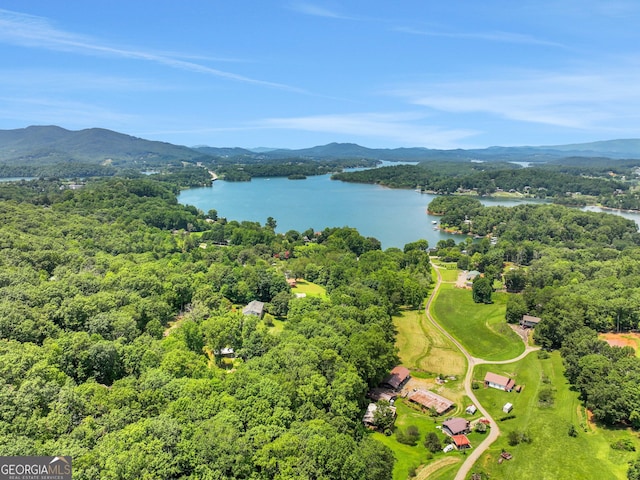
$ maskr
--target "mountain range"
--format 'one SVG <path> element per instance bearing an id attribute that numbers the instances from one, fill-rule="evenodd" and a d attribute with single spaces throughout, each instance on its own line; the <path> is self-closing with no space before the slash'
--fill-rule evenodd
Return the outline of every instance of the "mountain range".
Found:
<path id="1" fill-rule="evenodd" d="M 191 148 L 158 141 L 152 141 L 100 128 L 72 131 L 56 126 L 31 126 L 25 128 L 9 130 L 0 130 L 0 164 L 17 166 L 24 165 L 50 165 L 60 163 L 85 163 L 125 167 L 144 168 L 186 162 L 214 162 L 218 160 L 248 162 L 258 162 L 273 159 L 300 158 L 317 160 L 343 158 L 363 158 L 393 161 L 462 160 L 545 162 L 567 157 L 605 157 L 613 159 L 640 158 L 640 139 L 621 139 L 578 144 L 541 146 L 502 147 L 498 146 L 480 149 L 463 149 L 441 150 L 421 147 L 385 149 L 373 149 L 350 143 L 334 143 L 302 149 L 249 149 L 237 147 L 228 148 L 201 146 Z"/>

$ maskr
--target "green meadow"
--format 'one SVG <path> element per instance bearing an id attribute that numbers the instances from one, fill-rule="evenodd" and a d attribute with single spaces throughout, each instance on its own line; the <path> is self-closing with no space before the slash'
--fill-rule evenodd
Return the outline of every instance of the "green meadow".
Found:
<path id="1" fill-rule="evenodd" d="M 521 339 L 505 322 L 505 317 L 507 294 L 501 293 L 493 293 L 494 304 L 477 304 L 473 302 L 471 291 L 466 289 L 460 289 L 451 284 L 443 284 L 438 292 L 436 301 L 432 305 L 432 313 L 438 322 L 466 348 L 472 356 L 489 360 L 506 360 L 517 357 L 524 351 L 524 345 Z"/>
<path id="2" fill-rule="evenodd" d="M 525 386 L 521 393 L 509 393 L 482 387 L 475 391 L 478 399 L 498 423 L 501 433 L 500 437 L 476 464 L 472 472 L 485 472 L 493 480 L 521 478 L 545 480 L 570 479 L 625 479 L 628 461 L 637 458 L 637 452 L 626 452 L 612 449 L 609 445 L 621 439 L 630 439 L 640 450 L 640 440 L 629 429 L 601 428 L 588 422 L 586 413 L 579 400 L 577 392 L 571 390 L 565 377 L 561 358 L 559 352 L 553 352 L 548 359 L 540 359 L 534 352 L 519 362 L 505 365 L 479 365 L 474 372 L 474 378 L 481 383 L 487 371 L 513 376 L 518 384 Z M 527 432 L 532 441 L 514 446 L 508 444 L 508 434 L 513 431 Z M 544 406 L 539 401 L 539 391 L 551 388 L 555 391 L 553 404 Z M 511 413 L 516 418 L 500 421 L 503 416 L 502 407 L 507 401 L 515 405 Z M 511 453 L 514 459 L 499 464 L 498 459 L 503 449 Z M 569 436 L 570 425 L 576 429 L 577 436 Z"/>

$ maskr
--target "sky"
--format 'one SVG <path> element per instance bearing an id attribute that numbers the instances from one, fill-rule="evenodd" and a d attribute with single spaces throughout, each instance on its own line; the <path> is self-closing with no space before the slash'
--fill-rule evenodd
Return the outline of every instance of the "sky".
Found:
<path id="1" fill-rule="evenodd" d="M 444 149 L 531 145 L 554 145 L 640 137 L 640 0 L 461 0 L 457 1 L 405 0 L 298 1 L 294 0 L 134 0 L 3 0 L 0 4 L 0 129 L 14 129 L 34 125 L 56 125 L 72 130 L 101 127 L 139 137 L 189 146 L 303 148 L 335 142 L 350 142 L 373 148 L 420 147 Z"/>

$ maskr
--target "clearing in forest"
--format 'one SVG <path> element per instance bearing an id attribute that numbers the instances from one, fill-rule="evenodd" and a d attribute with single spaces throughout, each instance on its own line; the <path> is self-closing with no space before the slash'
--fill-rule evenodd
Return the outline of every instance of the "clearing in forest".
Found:
<path id="1" fill-rule="evenodd" d="M 440 324 L 463 345 L 472 356 L 489 360 L 508 360 L 516 357 L 524 351 L 525 346 L 522 340 L 508 325 L 505 321 L 507 294 L 501 293 L 493 293 L 493 304 L 478 304 L 473 302 L 471 291 L 459 289 L 452 284 L 443 284 L 437 294 L 437 299 L 432 305 L 431 312 Z"/>

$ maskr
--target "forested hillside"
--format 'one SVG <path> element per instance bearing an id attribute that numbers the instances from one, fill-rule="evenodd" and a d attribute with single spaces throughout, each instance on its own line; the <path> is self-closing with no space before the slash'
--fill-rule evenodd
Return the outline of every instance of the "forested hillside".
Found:
<path id="1" fill-rule="evenodd" d="M 360 423 L 367 387 L 378 383 L 397 362 L 391 313 L 402 305 L 419 305 L 431 279 L 425 242 L 382 252 L 376 239 L 366 239 L 350 228 L 327 229 L 322 232 L 276 234 L 271 226 L 223 219 L 177 203 L 175 194 L 181 182 L 121 178 L 87 184 L 78 190 L 61 189 L 56 182 L 1 186 L 0 221 L 0 396 L 0 455 L 72 455 L 75 479 L 246 478 L 256 479 L 295 478 L 389 479 L 394 461 L 391 452 L 366 434 Z M 284 274 L 302 276 L 326 288 L 327 297 L 293 298 Z M 268 314 L 264 320 L 240 313 L 250 300 L 265 301 Z M 235 351 L 235 360 L 221 357 L 223 349 Z"/>

